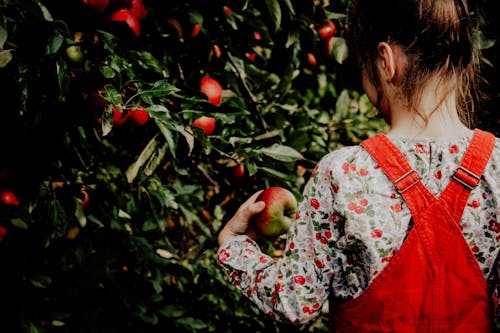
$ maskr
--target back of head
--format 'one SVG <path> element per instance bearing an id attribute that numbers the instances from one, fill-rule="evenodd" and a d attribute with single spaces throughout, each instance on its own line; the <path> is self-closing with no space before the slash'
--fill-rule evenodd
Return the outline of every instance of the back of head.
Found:
<path id="1" fill-rule="evenodd" d="M 468 6 L 465 0 L 358 0 L 355 9 L 353 32 L 353 46 L 358 62 L 364 66 L 371 81 L 375 84 L 379 83 L 375 62 L 377 58 L 377 44 L 383 41 L 397 45 L 403 50 L 408 60 L 407 68 L 399 80 L 400 89 L 410 106 L 417 106 L 423 85 L 429 78 L 436 78 L 448 84 L 452 82 L 450 89 L 456 92 L 458 105 L 464 115 L 473 109 L 471 96 L 476 89 L 475 76 L 478 64 L 479 55 L 473 35 L 473 26 Z"/>

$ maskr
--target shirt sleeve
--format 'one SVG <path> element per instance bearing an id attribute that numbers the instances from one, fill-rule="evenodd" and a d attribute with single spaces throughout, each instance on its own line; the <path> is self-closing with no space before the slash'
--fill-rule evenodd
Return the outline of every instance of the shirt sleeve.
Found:
<path id="1" fill-rule="evenodd" d="M 499 261 L 500 255 L 498 255 L 495 262 L 492 274 L 491 280 L 488 280 L 489 291 L 491 290 L 490 298 L 492 309 L 491 313 L 493 316 L 493 320 L 495 328 L 500 332 L 500 300 L 499 296 L 500 292 L 500 279 L 497 278 L 500 276 L 500 270 Z"/>
<path id="2" fill-rule="evenodd" d="M 277 320 L 299 324 L 308 322 L 320 314 L 322 306 L 328 297 L 330 282 L 333 272 L 332 259 L 335 255 L 333 243 L 338 235 L 335 225 L 338 219 L 333 210 L 334 195 L 336 186 L 332 183 L 327 164 L 323 161 L 318 164 L 314 170 L 304 189 L 303 198 L 299 204 L 297 218 L 288 231 L 285 253 L 282 258 L 275 260 L 261 252 L 258 244 L 246 236 L 242 235 L 229 240 L 220 246 L 218 253 L 218 262 L 229 278 L 231 283 L 238 288 L 264 312 Z"/>

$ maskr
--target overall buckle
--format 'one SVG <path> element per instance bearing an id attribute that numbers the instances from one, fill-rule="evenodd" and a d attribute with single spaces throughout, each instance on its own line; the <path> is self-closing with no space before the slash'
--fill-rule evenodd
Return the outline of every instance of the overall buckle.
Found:
<path id="1" fill-rule="evenodd" d="M 420 178 L 416 172 L 417 171 L 411 170 L 406 173 L 397 179 L 393 182 L 399 193 L 401 194 L 408 190 L 412 187 L 416 185 L 420 180 Z"/>
<path id="2" fill-rule="evenodd" d="M 453 179 L 464 186 L 470 190 L 474 189 L 476 187 L 480 180 L 480 176 L 477 175 L 463 167 L 459 166 L 456 170 L 452 178 Z"/>

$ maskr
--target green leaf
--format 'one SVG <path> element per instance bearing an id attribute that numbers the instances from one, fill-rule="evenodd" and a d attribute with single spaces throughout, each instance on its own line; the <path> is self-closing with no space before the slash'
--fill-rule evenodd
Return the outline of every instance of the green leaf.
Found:
<path id="1" fill-rule="evenodd" d="M 160 131 L 168 144 L 168 146 L 173 158 L 176 159 L 176 149 L 177 145 L 178 137 L 168 126 L 168 122 L 163 119 L 156 118 L 155 121 Z"/>
<path id="2" fill-rule="evenodd" d="M 161 74 L 163 72 L 163 68 L 161 67 L 159 61 L 151 54 L 153 53 L 143 50 L 141 51 L 130 51 L 130 53 L 129 53 L 142 68 L 147 69 L 151 69 L 156 72 Z"/>
<path id="3" fill-rule="evenodd" d="M 168 148 L 168 144 L 164 143 L 163 143 L 156 149 L 151 157 L 148 161 L 144 168 L 144 174 L 147 176 L 151 176 L 157 168 L 163 161 L 166 154 Z"/>
<path id="4" fill-rule="evenodd" d="M 22 321 L 21 324 L 21 328 L 23 333 L 41 333 L 42 331 L 37 328 L 32 322 L 26 321 Z"/>
<path id="5" fill-rule="evenodd" d="M 203 321 L 199 319 L 191 317 L 184 317 L 186 318 L 181 318 L 176 321 L 178 325 L 179 325 L 187 329 L 194 330 L 199 330 L 207 328 L 207 324 Z"/>
<path id="6" fill-rule="evenodd" d="M 104 92 L 102 96 L 106 101 L 116 106 L 120 106 L 122 103 L 122 97 L 121 95 L 113 85 L 109 84 L 106 84 L 104 88 Z"/>
<path id="7" fill-rule="evenodd" d="M 48 41 L 46 46 L 46 50 L 45 54 L 48 55 L 52 55 L 57 53 L 64 41 L 64 36 L 58 32 L 54 32 L 50 37 Z"/>
<path id="8" fill-rule="evenodd" d="M 292 181 L 294 180 L 294 177 L 279 171 L 266 167 L 259 167 L 259 171 L 260 170 L 268 174 L 273 177 L 283 180 Z"/>
<path id="9" fill-rule="evenodd" d="M 201 13 L 195 10 L 191 10 L 193 9 L 187 11 L 187 21 L 192 24 L 203 24 L 203 17 Z"/>
<path id="10" fill-rule="evenodd" d="M 28 228 L 28 226 L 26 222 L 19 218 L 15 218 L 11 220 L 11 223 L 18 228 L 25 230 L 29 229 Z"/>
<path id="11" fill-rule="evenodd" d="M 149 142 L 145 147 L 135 162 L 131 165 L 129 167 L 126 172 L 127 181 L 131 184 L 137 176 L 140 169 L 153 154 L 157 147 L 159 143 L 155 135 Z"/>
<path id="12" fill-rule="evenodd" d="M 296 15 L 295 12 L 294 8 L 290 0 L 284 0 L 285 3 L 291 15 L 295 16 Z"/>
<path id="13" fill-rule="evenodd" d="M 344 119 L 348 116 L 350 100 L 348 92 L 345 88 L 339 96 L 336 102 L 335 108 L 336 112 L 336 114 L 340 119 Z"/>
<path id="14" fill-rule="evenodd" d="M 146 96 L 159 97 L 167 96 L 180 91 L 180 89 L 165 80 L 159 80 L 161 81 L 156 81 L 153 85 L 151 89 L 147 90 L 143 90 L 138 93 L 142 96 Z"/>
<path id="15" fill-rule="evenodd" d="M 101 35 L 103 43 L 104 49 L 112 53 L 114 53 L 115 49 L 115 36 L 105 31 L 99 31 Z"/>
<path id="16" fill-rule="evenodd" d="M 60 97 L 63 102 L 65 100 L 65 96 L 67 96 L 69 90 L 70 84 L 69 85 L 70 79 L 66 61 L 57 61 L 56 66 L 58 82 L 59 90 L 60 88 Z"/>
<path id="17" fill-rule="evenodd" d="M 293 29 L 293 28 L 289 30 L 286 44 L 285 45 L 287 49 L 300 39 L 300 31 L 297 29 Z"/>
<path id="18" fill-rule="evenodd" d="M 260 152 L 274 159 L 284 162 L 290 162 L 303 159 L 303 155 L 291 147 L 279 144 L 273 144 L 272 146 L 259 149 L 259 153 Z"/>
<path id="19" fill-rule="evenodd" d="M 59 238 L 63 236 L 66 230 L 68 223 L 68 217 L 65 209 L 61 202 L 57 198 L 52 201 L 52 212 L 53 234 L 54 238 Z"/>
<path id="20" fill-rule="evenodd" d="M 174 304 L 170 304 L 161 308 L 159 311 L 160 314 L 168 318 L 178 318 L 182 316 L 187 313 L 187 310 L 181 305 Z"/>
<path id="21" fill-rule="evenodd" d="M 12 59 L 12 50 L 3 50 L 5 51 L 0 51 L 0 68 L 2 68 L 6 66 Z"/>
<path id="22" fill-rule="evenodd" d="M 111 66 L 100 66 L 99 70 L 104 77 L 108 79 L 114 78 L 116 75 L 116 73 Z"/>
<path id="23" fill-rule="evenodd" d="M 275 33 L 278 30 L 281 25 L 282 15 L 281 8 L 278 0 L 265 0 L 272 22 Z"/>
<path id="24" fill-rule="evenodd" d="M 150 220 L 146 220 L 143 225 L 142 227 L 142 231 L 146 232 L 153 231 L 158 229 L 158 224 Z"/>
<path id="25" fill-rule="evenodd" d="M 330 39 L 332 54 L 332 55 L 336 61 L 340 64 L 342 64 L 348 57 L 348 50 L 347 43 L 345 39 L 341 37 L 334 37 Z"/>
<path id="26" fill-rule="evenodd" d="M 331 20 L 341 20 L 345 18 L 346 16 L 346 14 L 342 13 L 332 12 L 325 10 L 326 17 Z"/>
<path id="27" fill-rule="evenodd" d="M 52 16 L 47 8 L 39 1 L 35 1 L 39 7 L 42 13 L 43 17 L 46 21 L 52 22 L 53 20 Z"/>
<path id="28" fill-rule="evenodd" d="M 173 124 L 175 125 L 175 129 L 181 134 L 182 134 L 185 139 L 189 149 L 188 148 L 187 154 L 188 156 L 191 155 L 193 149 L 195 144 L 195 139 L 194 135 L 191 131 L 187 129 L 183 126 L 178 124 Z"/>
<path id="29" fill-rule="evenodd" d="M 256 174 L 258 170 L 258 168 L 255 163 L 251 161 L 247 161 L 246 164 L 247 169 L 250 177 Z"/>
<path id="30" fill-rule="evenodd" d="M 102 124 L 101 124 L 103 136 L 104 136 L 108 135 L 111 131 L 113 127 L 113 113 L 112 106 L 113 105 L 109 104 L 105 106 L 102 117 Z"/>
<path id="31" fill-rule="evenodd" d="M 6 20 L 4 15 L 0 15 L 0 49 L 3 49 L 4 45 L 8 38 L 8 33 L 6 24 Z M 0 66 L 0 68 L 2 67 L 4 66 Z"/>
<path id="32" fill-rule="evenodd" d="M 375 110 L 375 108 L 371 102 L 366 94 L 363 94 L 359 99 L 359 107 L 360 111 L 362 114 L 366 114 L 372 111 L 373 110 Z"/>
<path id="33" fill-rule="evenodd" d="M 81 227 L 85 227 L 87 223 L 86 215 L 84 214 L 83 207 L 79 204 L 76 205 L 75 216 L 79 223 Z"/>

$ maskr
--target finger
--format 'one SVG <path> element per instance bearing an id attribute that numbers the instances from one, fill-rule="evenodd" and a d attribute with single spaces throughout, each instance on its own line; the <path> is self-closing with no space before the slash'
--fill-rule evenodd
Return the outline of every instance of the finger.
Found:
<path id="1" fill-rule="evenodd" d="M 242 204 L 240 206 L 237 211 L 235 215 L 243 215 L 242 213 L 247 210 L 250 205 L 254 204 L 256 199 L 258 196 L 262 191 L 261 189 L 260 191 L 258 191 L 251 196 Z"/>
<path id="2" fill-rule="evenodd" d="M 256 192 L 251 196 L 247 199 L 243 205 L 247 204 L 251 204 L 255 202 L 257 198 L 261 193 L 262 192 L 264 191 L 262 190 L 260 190 Z"/>
<path id="3" fill-rule="evenodd" d="M 249 214 L 254 215 L 261 212 L 265 207 L 266 205 L 264 201 L 258 201 L 248 206 L 247 211 L 248 209 Z"/>
<path id="4" fill-rule="evenodd" d="M 254 215 L 260 212 L 264 209 L 265 205 L 265 203 L 261 201 L 255 203 L 249 204 L 241 208 L 237 215 L 237 219 L 242 222 L 244 223 L 248 223 Z"/>

